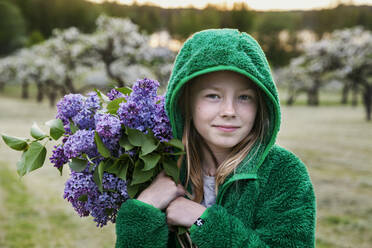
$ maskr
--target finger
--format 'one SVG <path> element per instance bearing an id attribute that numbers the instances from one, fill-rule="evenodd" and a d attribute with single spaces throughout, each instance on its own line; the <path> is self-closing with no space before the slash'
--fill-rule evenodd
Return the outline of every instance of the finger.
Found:
<path id="1" fill-rule="evenodd" d="M 180 196 L 184 196 L 186 192 L 184 188 L 181 184 L 178 184 L 177 187 L 177 195 Z"/>
<path id="2" fill-rule="evenodd" d="M 165 171 L 163 170 L 156 176 L 158 177 L 162 177 L 166 176 L 165 173 Z"/>

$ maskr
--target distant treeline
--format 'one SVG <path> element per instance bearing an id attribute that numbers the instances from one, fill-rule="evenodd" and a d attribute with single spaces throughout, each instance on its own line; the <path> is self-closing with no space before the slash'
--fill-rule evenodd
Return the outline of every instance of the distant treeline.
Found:
<path id="1" fill-rule="evenodd" d="M 99 14 L 104 13 L 111 16 L 122 17 L 129 17 L 132 21 L 140 26 L 141 30 L 150 33 L 160 30 L 167 29 L 173 38 L 183 40 L 193 33 L 206 28 L 222 28 L 227 27 L 234 28 L 251 33 L 262 44 L 271 64 L 278 66 L 287 64 L 291 57 L 298 55 L 299 51 L 298 47 L 299 39 L 296 31 L 307 29 L 312 31 L 319 39 L 323 33 L 338 29 L 360 25 L 365 27 L 365 29 L 372 30 L 372 6 L 351 6 L 341 5 L 332 9 L 304 11 L 261 12 L 252 10 L 245 3 L 237 3 L 231 11 L 210 5 L 205 9 L 201 10 L 192 8 L 178 9 L 166 9 L 154 6 L 126 5 L 120 5 L 116 3 L 109 3 L 97 4 L 83 0 L 0 0 L 0 56 L 5 56 L 21 46 L 29 46 L 48 38 L 54 28 L 65 28 L 74 26 L 85 32 L 92 32 L 95 27 L 95 20 Z M 284 30 L 288 31 L 285 35 L 284 44 L 278 33 Z"/>

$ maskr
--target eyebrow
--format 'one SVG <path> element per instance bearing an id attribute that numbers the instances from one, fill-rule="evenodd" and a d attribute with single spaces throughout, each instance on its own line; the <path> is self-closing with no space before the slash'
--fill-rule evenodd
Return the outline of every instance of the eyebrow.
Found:
<path id="1" fill-rule="evenodd" d="M 220 87 L 212 86 L 211 87 L 205 86 L 207 87 L 202 87 L 201 91 L 202 90 L 210 89 L 220 91 L 221 89 Z M 250 86 L 247 86 L 247 87 L 239 89 L 237 90 L 241 91 L 250 90 L 254 90 L 254 87 Z"/>

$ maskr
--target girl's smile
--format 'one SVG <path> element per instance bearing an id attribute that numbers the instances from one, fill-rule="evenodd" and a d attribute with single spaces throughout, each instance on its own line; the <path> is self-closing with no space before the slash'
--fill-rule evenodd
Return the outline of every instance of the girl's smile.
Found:
<path id="1" fill-rule="evenodd" d="M 232 132 L 236 130 L 237 128 L 238 130 L 238 127 L 230 126 L 213 126 L 224 132 Z"/>

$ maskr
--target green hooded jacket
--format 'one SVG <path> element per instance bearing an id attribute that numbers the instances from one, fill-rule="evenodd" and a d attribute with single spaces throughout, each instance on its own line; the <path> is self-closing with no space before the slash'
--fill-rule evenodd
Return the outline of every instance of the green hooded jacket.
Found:
<path id="1" fill-rule="evenodd" d="M 268 131 L 261 145 L 256 145 L 236 169 L 235 173 L 229 175 L 219 189 L 217 195 L 216 204 L 206 209 L 201 217 L 205 223 L 200 226 L 193 224 L 189 230 L 191 239 L 199 248 L 216 247 L 315 247 L 316 203 L 313 187 L 306 168 L 299 158 L 289 151 L 275 144 L 276 138 L 280 125 L 280 110 L 278 94 L 267 60 L 259 44 L 248 34 L 234 29 L 210 29 L 196 33 L 186 41 L 177 56 L 168 85 L 166 96 L 166 109 L 172 128 L 174 137 L 181 139 L 183 131 L 183 119 L 180 109 L 177 104 L 183 85 L 196 76 L 207 73 L 222 70 L 230 70 L 248 76 L 264 93 L 264 97 L 269 115 Z M 116 220 L 117 248 L 126 247 L 177 247 L 173 232 L 169 232 L 165 213 L 152 206 L 134 199 L 131 199 L 122 204 Z"/>

